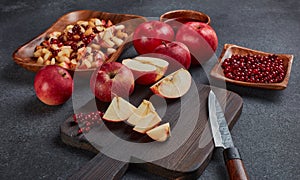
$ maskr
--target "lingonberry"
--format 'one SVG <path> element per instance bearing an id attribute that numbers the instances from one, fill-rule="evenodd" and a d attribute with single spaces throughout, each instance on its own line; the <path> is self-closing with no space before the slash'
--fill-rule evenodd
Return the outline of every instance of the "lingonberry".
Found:
<path id="1" fill-rule="evenodd" d="M 256 55 L 247 54 L 243 56 L 241 55 L 233 55 L 229 58 L 226 58 L 221 65 L 223 69 L 225 77 L 236 80 L 241 81 L 255 83 L 277 83 L 283 81 L 286 73 L 286 69 L 284 66 L 283 60 L 278 57 L 278 56 L 273 54 L 268 56 Z"/>

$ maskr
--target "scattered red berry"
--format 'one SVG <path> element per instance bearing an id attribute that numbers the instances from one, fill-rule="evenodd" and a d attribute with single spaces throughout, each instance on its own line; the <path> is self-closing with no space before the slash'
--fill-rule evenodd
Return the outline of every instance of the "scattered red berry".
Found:
<path id="1" fill-rule="evenodd" d="M 95 111 L 97 112 L 84 113 L 80 113 L 76 114 L 73 115 L 73 119 L 76 124 L 80 125 L 80 127 L 78 131 L 78 135 L 89 132 L 93 127 L 101 123 L 102 121 L 101 117 L 103 116 L 103 113 L 99 111 Z"/>
<path id="2" fill-rule="evenodd" d="M 283 81 L 286 73 L 286 68 L 284 67 L 283 60 L 276 55 L 263 56 L 259 55 L 253 55 L 249 54 L 244 56 L 238 55 L 233 55 L 229 58 L 225 59 L 221 65 L 223 69 L 225 77 L 235 80 L 254 83 L 277 83 Z"/>

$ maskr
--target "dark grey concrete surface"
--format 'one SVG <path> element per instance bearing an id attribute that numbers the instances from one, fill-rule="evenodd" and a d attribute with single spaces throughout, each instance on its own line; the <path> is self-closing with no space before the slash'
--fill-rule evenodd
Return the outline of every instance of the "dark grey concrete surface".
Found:
<path id="1" fill-rule="evenodd" d="M 300 1 L 296 0 L 281 1 L 277 0 L 200 0 L 172 1 L 162 0 L 158 1 L 134 0 L 127 1 L 107 0 L 92 1 L 80 0 L 76 1 L 60 0 L 45 1 L 29 0 L 23 1 L 1 0 L 0 5 L 0 92 L 0 122 L 0 137 L 1 141 L 0 152 L 0 179 L 65 179 L 91 159 L 93 154 L 66 146 L 61 141 L 59 135 L 59 125 L 73 112 L 71 100 L 61 106 L 51 107 L 43 104 L 36 98 L 33 88 L 34 73 L 26 71 L 13 62 L 11 55 L 16 48 L 45 30 L 58 18 L 64 14 L 73 10 L 86 9 L 119 13 L 128 13 L 137 14 L 149 17 L 156 17 L 167 11 L 177 9 L 192 9 L 206 12 L 212 19 L 212 25 L 219 36 L 219 45 L 216 55 L 220 54 L 223 44 L 232 43 L 251 48 L 269 52 L 294 54 L 294 61 L 290 81 L 287 89 L 280 91 L 276 91 L 257 89 L 228 85 L 227 88 L 241 95 L 244 101 L 244 105 L 242 115 L 232 131 L 233 139 L 236 145 L 240 150 L 251 179 L 266 179 L 277 180 L 300 179 L 300 122 L 300 72 Z M 216 150 L 211 162 L 199 179 L 224 179 L 227 175 L 220 150 Z M 123 179 L 158 179 L 160 178 L 137 169 L 129 169 Z M 203 83 L 208 84 L 204 77 Z"/>

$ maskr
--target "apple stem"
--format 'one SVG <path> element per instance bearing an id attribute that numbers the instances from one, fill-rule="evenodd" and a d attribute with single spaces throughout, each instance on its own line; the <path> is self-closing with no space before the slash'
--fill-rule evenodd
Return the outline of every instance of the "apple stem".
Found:
<path id="1" fill-rule="evenodd" d="M 162 43 L 166 48 L 167 46 L 167 45 L 165 41 L 162 41 Z"/>
<path id="2" fill-rule="evenodd" d="M 110 79 L 113 79 L 116 75 L 116 73 L 110 73 L 109 75 Z"/>

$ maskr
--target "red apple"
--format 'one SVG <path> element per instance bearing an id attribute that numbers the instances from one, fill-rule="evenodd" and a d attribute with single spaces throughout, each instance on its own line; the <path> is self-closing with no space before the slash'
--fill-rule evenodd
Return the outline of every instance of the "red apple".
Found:
<path id="1" fill-rule="evenodd" d="M 191 57 L 190 52 L 187 46 L 184 43 L 174 41 L 169 43 L 164 43 L 157 47 L 154 51 L 154 53 L 162 54 L 166 56 L 171 58 L 171 60 L 175 60 L 182 64 L 186 69 L 189 69 L 191 62 Z"/>
<path id="2" fill-rule="evenodd" d="M 161 45 L 162 41 L 169 42 L 173 40 L 174 38 L 174 32 L 171 26 L 163 22 L 157 21 L 151 21 L 140 24 L 135 30 L 133 36 L 133 44 L 136 50 L 139 54 L 152 53 L 155 48 L 160 45 Z"/>
<path id="3" fill-rule="evenodd" d="M 58 105 L 62 104 L 68 100 L 71 97 L 73 88 L 73 81 L 71 76 L 67 70 L 59 66 L 55 65 L 48 65 L 39 70 L 35 77 L 34 82 L 34 86 L 35 92 L 38 98 L 44 103 L 48 105 Z"/>
<path id="4" fill-rule="evenodd" d="M 101 66 L 96 69 L 92 75 L 90 81 L 90 87 L 95 96 L 100 100 L 105 102 L 109 102 L 116 96 L 124 97 L 126 98 L 127 97 L 133 92 L 134 88 L 134 77 L 130 69 L 118 62 L 112 62 L 108 63 L 105 63 Z"/>
<path id="5" fill-rule="evenodd" d="M 184 43 L 189 49 L 193 57 L 192 62 L 192 64 L 201 64 L 209 60 L 212 56 L 216 50 L 218 45 L 218 39 L 216 34 L 213 28 L 205 23 L 199 22 L 187 22 L 179 29 L 176 35 L 176 41 L 178 41 Z"/>

